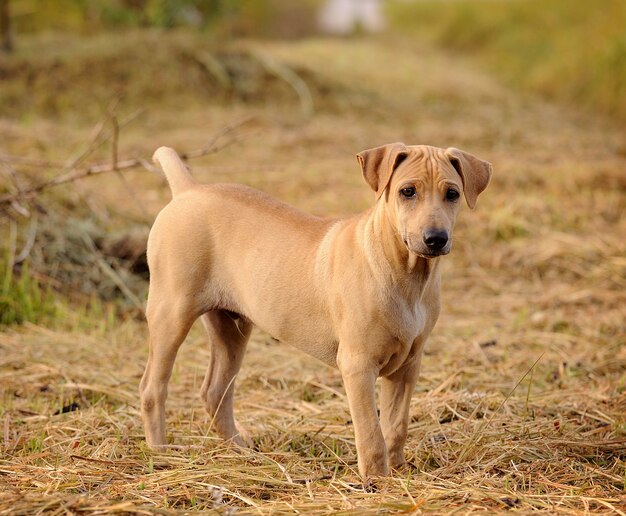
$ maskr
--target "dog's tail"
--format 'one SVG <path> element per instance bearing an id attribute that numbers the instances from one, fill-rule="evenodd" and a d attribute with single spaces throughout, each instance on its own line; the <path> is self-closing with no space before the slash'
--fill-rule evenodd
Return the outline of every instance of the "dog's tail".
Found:
<path id="1" fill-rule="evenodd" d="M 189 171 L 175 150 L 167 147 L 159 147 L 155 152 L 153 156 L 153 161 L 161 166 L 165 175 L 172 192 L 172 196 L 175 197 L 181 193 L 197 184 Z"/>

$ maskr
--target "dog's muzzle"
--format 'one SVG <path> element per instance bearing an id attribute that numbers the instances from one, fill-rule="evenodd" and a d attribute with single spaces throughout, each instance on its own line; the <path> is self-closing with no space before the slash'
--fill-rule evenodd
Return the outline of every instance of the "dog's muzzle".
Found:
<path id="1" fill-rule="evenodd" d="M 447 232 L 443 230 L 428 230 L 423 233 L 421 240 L 415 241 L 417 239 L 411 239 L 411 235 L 408 235 L 403 239 L 406 246 L 409 251 L 424 258 L 432 258 L 443 255 L 448 254 L 451 247 L 451 241 Z"/>
<path id="2" fill-rule="evenodd" d="M 426 230 L 423 235 L 423 241 L 429 251 L 436 253 L 442 254 L 442 252 L 447 245 L 449 240 L 448 232 L 441 230 Z"/>

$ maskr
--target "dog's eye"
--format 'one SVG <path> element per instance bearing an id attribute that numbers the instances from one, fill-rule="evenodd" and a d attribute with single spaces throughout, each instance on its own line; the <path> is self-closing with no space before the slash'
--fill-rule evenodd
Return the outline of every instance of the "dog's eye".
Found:
<path id="1" fill-rule="evenodd" d="M 415 187 L 407 187 L 400 190 L 400 194 L 407 199 L 412 198 L 416 196 L 416 191 Z"/>
<path id="2" fill-rule="evenodd" d="M 454 202 L 455 201 L 459 199 L 460 195 L 458 191 L 452 188 L 449 188 L 446 193 L 446 200 Z"/>

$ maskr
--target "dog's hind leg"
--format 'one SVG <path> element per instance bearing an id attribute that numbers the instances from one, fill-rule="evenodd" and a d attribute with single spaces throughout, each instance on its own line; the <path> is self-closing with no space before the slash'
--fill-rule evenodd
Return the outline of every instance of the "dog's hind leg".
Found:
<path id="1" fill-rule="evenodd" d="M 251 441 L 245 432 L 237 424 L 234 417 L 233 403 L 235 378 L 241 366 L 252 327 L 250 322 L 227 311 L 221 310 L 215 310 L 204 314 L 201 319 L 208 333 L 211 347 L 211 354 L 208 369 L 201 390 L 201 395 L 205 403 L 206 408 L 211 418 L 212 428 L 223 438 L 241 446 L 251 445 Z"/>
<path id="2" fill-rule="evenodd" d="M 165 424 L 165 402 L 167 397 L 168 383 L 170 379 L 175 358 L 178 351 L 196 317 L 193 310 L 184 302 L 169 301 L 165 302 L 166 296 L 149 296 L 146 314 L 149 330 L 149 356 L 145 371 L 140 384 L 141 410 L 147 442 L 150 446 L 166 445 Z M 161 299 L 157 304 L 152 299 Z"/>

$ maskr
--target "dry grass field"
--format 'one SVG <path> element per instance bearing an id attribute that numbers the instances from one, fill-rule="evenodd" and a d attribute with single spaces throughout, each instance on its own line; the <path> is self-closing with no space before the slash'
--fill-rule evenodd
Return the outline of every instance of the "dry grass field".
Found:
<path id="1" fill-rule="evenodd" d="M 54 163 L 80 157 L 94 137 L 93 129 L 113 95 L 123 94 L 116 109 L 120 120 L 143 111 L 118 133 L 118 156 L 148 158 L 157 146 L 166 144 L 184 152 L 201 147 L 228 124 L 253 117 L 233 133 L 237 141 L 216 153 L 191 161 L 194 174 L 203 181 L 245 182 L 315 214 L 342 215 L 365 209 L 373 199 L 353 156 L 364 148 L 394 141 L 460 147 L 494 163 L 494 178 L 474 212 L 463 207 L 452 253 L 444 259 L 442 315 L 432 335 L 412 402 L 406 468 L 365 491 L 357 475 L 353 430 L 339 373 L 259 332 L 254 333 L 237 383 L 236 414 L 255 439 L 255 450 L 232 449 L 214 437 L 198 395 L 210 349 L 199 325 L 193 328 L 176 361 L 167 407 L 168 434 L 178 449 L 156 454 L 145 446 L 139 413 L 138 385 L 147 356 L 146 329 L 138 305 L 145 297 L 145 281 L 127 273 L 102 242 L 128 234 L 142 236 L 170 194 L 160 176 L 140 168 L 81 180 L 42 191 L 30 205 L 28 219 L 6 204 L 0 217 L 4 256 L 0 264 L 3 310 L 19 305 L 38 315 L 29 322 L 0 328 L 0 514 L 172 514 L 202 511 L 223 514 L 407 514 L 514 510 L 555 514 L 626 514 L 626 144 L 624 130 L 614 122 L 508 89 L 471 63 L 436 48 L 399 39 L 318 39 L 280 43 L 247 41 L 213 51 L 182 34 L 131 33 L 121 39 L 33 39 L 1 66 L 12 74 L 1 78 L 0 155 L 25 156 Z M 10 164 L 24 185 L 38 183 L 64 168 L 14 161 Z M 28 243 L 29 234 L 37 235 L 25 267 L 13 278 L 6 268 Z M 84 160 L 86 164 L 112 158 L 110 138 Z M 16 188 L 5 165 L 0 181 L 5 196 Z M 101 130 L 110 135 L 110 119 Z"/>

